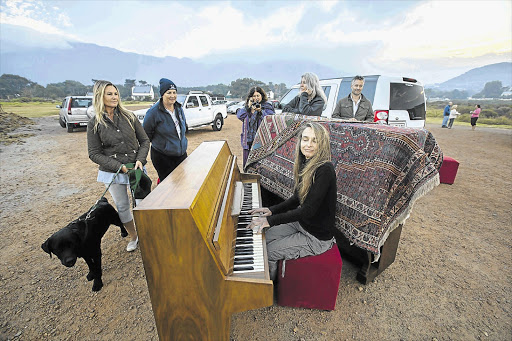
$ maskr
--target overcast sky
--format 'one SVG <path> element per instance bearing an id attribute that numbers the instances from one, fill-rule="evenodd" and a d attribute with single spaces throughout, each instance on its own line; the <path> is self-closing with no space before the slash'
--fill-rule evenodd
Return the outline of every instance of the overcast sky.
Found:
<path id="1" fill-rule="evenodd" d="M 442 82 L 472 68 L 498 62 L 512 61 L 512 1 L 448 1 L 185 1 L 71 1 L 1 1 L 0 22 L 34 28 L 43 33 L 53 33 L 66 39 L 91 43 L 146 55 L 184 57 L 211 63 L 228 60 L 236 60 L 251 63 L 267 60 L 311 60 L 351 74 L 385 74 L 415 77 L 426 83 Z"/>

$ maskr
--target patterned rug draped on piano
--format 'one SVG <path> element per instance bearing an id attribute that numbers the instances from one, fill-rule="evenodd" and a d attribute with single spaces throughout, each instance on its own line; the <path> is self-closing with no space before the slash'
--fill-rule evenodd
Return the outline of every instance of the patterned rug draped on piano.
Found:
<path id="1" fill-rule="evenodd" d="M 318 121 L 330 131 L 332 160 L 337 173 L 337 204 L 336 227 L 355 245 L 374 254 L 377 261 L 380 255 L 380 248 L 393 230 L 407 219 L 415 201 L 439 184 L 439 171 L 443 158 L 442 151 L 431 133 L 424 129 L 402 128 L 372 124 L 344 122 L 328 118 L 285 114 L 267 116 L 261 124 L 249 155 L 245 172 L 261 174 L 261 186 L 284 199 L 293 194 L 293 164 L 295 147 L 297 142 L 296 135 L 306 121 Z"/>

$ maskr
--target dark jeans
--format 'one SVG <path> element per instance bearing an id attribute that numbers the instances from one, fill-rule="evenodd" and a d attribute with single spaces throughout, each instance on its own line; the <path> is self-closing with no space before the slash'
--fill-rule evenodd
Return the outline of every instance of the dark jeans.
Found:
<path id="1" fill-rule="evenodd" d="M 151 158 L 153 165 L 156 170 L 158 175 L 161 182 L 187 157 L 187 153 L 180 156 L 169 156 L 162 153 L 151 147 Z"/>
<path id="2" fill-rule="evenodd" d="M 449 119 L 448 128 L 451 128 L 455 119 L 456 118 L 451 118 Z"/>

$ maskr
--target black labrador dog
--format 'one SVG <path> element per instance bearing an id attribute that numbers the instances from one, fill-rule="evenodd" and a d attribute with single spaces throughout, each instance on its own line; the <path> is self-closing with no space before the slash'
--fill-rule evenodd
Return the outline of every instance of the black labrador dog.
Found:
<path id="1" fill-rule="evenodd" d="M 121 229 L 121 236 L 125 238 L 128 234 L 120 220 L 118 213 L 108 202 L 106 198 L 102 197 L 90 210 L 55 233 L 46 240 L 41 246 L 44 251 L 51 255 L 55 254 L 64 266 L 69 267 L 74 266 L 78 257 L 83 257 L 89 268 L 89 272 L 87 276 L 88 281 L 94 280 L 92 290 L 97 292 L 103 287 L 101 263 L 101 240 L 111 224 L 118 225 Z"/>

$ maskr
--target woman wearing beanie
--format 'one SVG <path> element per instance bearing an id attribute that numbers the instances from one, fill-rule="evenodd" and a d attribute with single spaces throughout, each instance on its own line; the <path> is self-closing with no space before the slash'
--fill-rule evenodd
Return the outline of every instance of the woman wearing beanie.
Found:
<path id="1" fill-rule="evenodd" d="M 151 159 L 161 182 L 187 157 L 187 141 L 185 134 L 187 125 L 184 113 L 181 105 L 177 100 L 177 86 L 170 80 L 163 77 L 160 81 L 160 100 L 151 107 L 147 112 L 143 122 L 143 126 L 151 142 Z"/>

